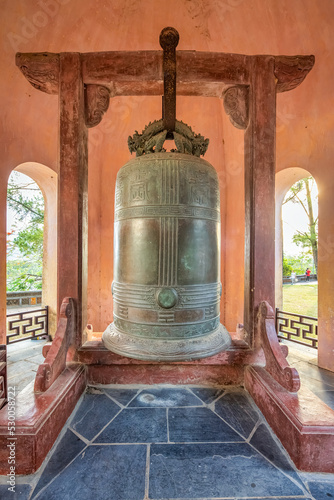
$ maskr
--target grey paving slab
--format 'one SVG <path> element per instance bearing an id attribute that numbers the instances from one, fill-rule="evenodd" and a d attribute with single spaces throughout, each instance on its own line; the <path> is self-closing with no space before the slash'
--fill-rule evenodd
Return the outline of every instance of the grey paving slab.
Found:
<path id="1" fill-rule="evenodd" d="M 85 394 L 83 400 L 80 405 L 71 422 L 71 428 L 76 431 L 84 437 L 89 440 L 93 439 L 112 418 L 122 409 L 105 394 Z"/>
<path id="2" fill-rule="evenodd" d="M 318 381 L 323 383 L 334 387 L 334 374 L 326 370 L 321 369 L 318 367 L 309 363 L 301 362 L 298 366 L 298 371 L 302 377 L 307 378 L 309 384 L 313 380 Z"/>
<path id="3" fill-rule="evenodd" d="M 20 342 L 7 346 L 7 355 L 9 362 L 14 362 L 18 360 L 27 359 L 30 357 L 42 352 L 42 348 L 47 341 L 45 340 L 37 341 L 27 340 L 29 341 Z"/>
<path id="4" fill-rule="evenodd" d="M 230 391 L 223 395 L 215 404 L 215 412 L 227 422 L 244 437 L 248 438 L 259 418 L 259 414 L 258 413 L 246 392 L 235 391 L 237 392 Z"/>
<path id="5" fill-rule="evenodd" d="M 86 444 L 68 428 L 65 434 L 57 445 L 40 477 L 40 478 L 33 492 L 33 496 L 36 496 L 39 491 L 44 487 L 70 463 L 86 446 Z"/>
<path id="6" fill-rule="evenodd" d="M 228 443 L 216 444 L 156 444 L 151 446 L 149 497 L 153 499 L 192 498 L 240 497 L 289 496 L 303 495 L 304 491 L 280 471 L 272 465 L 249 445 L 245 443 Z"/>
<path id="7" fill-rule="evenodd" d="M 167 442 L 167 417 L 165 408 L 126 408 L 113 420 L 95 440 L 98 443 L 140 443 Z"/>
<path id="8" fill-rule="evenodd" d="M 223 395 L 225 391 L 225 389 L 212 388 L 191 388 L 192 392 L 202 400 L 205 404 L 209 404 L 211 403 Z"/>
<path id="9" fill-rule="evenodd" d="M 239 388 L 159 386 L 147 387 L 99 387 L 89 387 L 74 415 L 70 417 L 67 430 L 55 446 L 53 452 L 37 473 L 27 478 L 27 484 L 19 484 L 18 498 L 24 500 L 87 499 L 118 500 L 198 499 L 205 500 L 227 498 L 235 500 L 258 499 L 320 500 L 333 498 L 334 474 L 315 474 L 298 472 L 245 391 Z M 0 479 L 0 499 L 15 498 L 7 495 L 4 475 Z M 29 498 L 31 487 L 36 485 L 33 495 Z M 332 396 L 333 391 L 318 391 Z M 250 443 L 245 441 L 251 434 Z M 83 436 L 81 441 L 76 432 Z"/>
<path id="10" fill-rule="evenodd" d="M 0 499 L 3 500 L 28 500 L 31 492 L 31 486 L 28 484 L 16 484 L 15 487 L 15 491 L 11 491 L 7 488 L 12 487 L 9 485 L 0 485 Z"/>
<path id="11" fill-rule="evenodd" d="M 44 362 L 44 358 L 45 359 L 42 353 L 36 354 L 36 353 L 32 356 L 30 356 L 25 359 L 30 362 L 39 365 Z"/>
<path id="12" fill-rule="evenodd" d="M 127 445 L 101 446 L 90 446 L 85 450 L 46 487 L 38 496 L 38 500 L 72 500 L 76 498 L 83 500 L 140 500 L 145 498 L 145 478 L 147 449 L 145 445 Z"/>
<path id="13" fill-rule="evenodd" d="M 128 404 L 134 397 L 138 392 L 138 389 L 132 389 L 112 388 L 104 388 L 103 391 L 104 392 L 109 395 L 119 403 L 124 406 L 128 405 Z"/>
<path id="14" fill-rule="evenodd" d="M 310 490 L 311 493 L 316 500 L 328 500 L 332 498 L 334 498 L 334 480 L 330 482 L 325 481 L 317 482 L 308 482 L 308 486 Z"/>
<path id="15" fill-rule="evenodd" d="M 35 379 L 36 373 L 37 372 L 31 371 L 25 373 L 21 373 L 15 376 L 9 376 L 8 381 L 8 386 L 14 386 L 16 390 L 16 395 L 20 392 L 30 383 Z"/>
<path id="16" fill-rule="evenodd" d="M 37 364 L 29 361 L 31 360 L 20 360 L 8 366 L 8 378 L 10 378 L 18 375 L 28 373 L 26 372 L 37 370 L 35 369 L 39 367 L 35 365 Z"/>
<path id="17" fill-rule="evenodd" d="M 164 407 L 187 406 L 201 406 L 203 405 L 202 401 L 187 389 L 167 388 L 156 388 L 152 387 L 152 388 L 142 390 L 137 397 L 133 399 L 129 405 L 129 407 Z"/>
<path id="18" fill-rule="evenodd" d="M 334 410 L 334 390 L 330 391 L 314 391 L 315 394 L 325 403 L 331 408 Z"/>
<path id="19" fill-rule="evenodd" d="M 263 455 L 282 471 L 291 477 L 296 481 L 302 484 L 301 478 L 300 478 L 282 446 L 278 444 L 274 438 L 272 433 L 265 423 L 261 423 L 256 430 L 251 438 L 250 443 L 253 446 Z"/>
<path id="20" fill-rule="evenodd" d="M 227 424 L 208 408 L 170 408 L 168 412 L 169 440 L 172 442 L 196 442 L 239 441 L 243 439 Z"/>
<path id="21" fill-rule="evenodd" d="M 310 389 L 312 392 L 317 393 L 318 391 L 333 390 L 334 390 L 333 386 L 322 381 L 310 378 L 305 377 L 301 372 L 300 374 L 301 382 L 301 386 Z"/>

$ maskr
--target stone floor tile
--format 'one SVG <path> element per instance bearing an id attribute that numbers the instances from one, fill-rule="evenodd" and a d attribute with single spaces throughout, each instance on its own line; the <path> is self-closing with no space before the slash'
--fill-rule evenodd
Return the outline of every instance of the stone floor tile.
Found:
<path id="1" fill-rule="evenodd" d="M 242 439 L 231 427 L 224 422 L 214 413 L 208 408 L 169 408 L 168 413 L 169 439 L 172 442 L 194 442 L 241 441 Z"/>
<path id="2" fill-rule="evenodd" d="M 45 359 L 42 353 L 38 354 L 35 353 L 34 355 L 26 358 L 29 362 L 33 363 L 38 365 L 38 366 L 43 363 Z"/>
<path id="3" fill-rule="evenodd" d="M 36 372 L 32 370 L 26 373 L 22 374 L 22 373 L 17 375 L 13 377 L 8 378 L 8 387 L 15 387 L 15 391 L 16 395 L 24 389 L 29 383 L 33 382 L 36 376 Z M 10 375 L 10 370 L 9 373 Z"/>
<path id="4" fill-rule="evenodd" d="M 254 447 L 269 460 L 273 463 L 283 472 L 294 478 L 297 482 L 303 483 L 302 482 L 295 469 L 288 458 L 286 453 L 276 442 L 273 437 L 272 433 L 267 426 L 263 423 L 261 423 L 250 440 L 250 444 Z"/>
<path id="5" fill-rule="evenodd" d="M 316 500 L 328 500 L 332 498 L 334 498 L 334 479 L 333 477 L 333 481 L 329 482 L 321 481 L 323 482 L 308 482 L 308 486 L 311 493 Z"/>
<path id="6" fill-rule="evenodd" d="M 31 490 L 31 486 L 28 484 L 16 484 L 15 487 L 15 491 L 9 491 L 7 488 L 11 486 L 9 484 L 7 485 L 0 485 L 0 499 L 3 500 L 28 500 Z"/>
<path id="7" fill-rule="evenodd" d="M 334 390 L 330 391 L 320 391 L 316 390 L 318 391 L 313 391 L 319 398 L 331 408 L 334 410 Z"/>
<path id="8" fill-rule="evenodd" d="M 313 392 L 316 393 L 317 391 L 334 390 L 334 386 L 325 383 L 325 382 L 314 379 L 309 378 L 305 379 L 302 374 L 300 374 L 301 382 L 301 387 L 303 387 L 307 388 Z"/>
<path id="9" fill-rule="evenodd" d="M 151 445 L 150 465 L 149 498 L 156 499 L 190 498 L 241 497 L 294 496 L 303 495 L 304 491 L 272 465 L 246 443 L 228 443 L 216 444 L 159 444 Z"/>
<path id="10" fill-rule="evenodd" d="M 129 403 L 129 407 L 159 407 L 192 406 L 202 406 L 203 402 L 187 389 L 150 387 L 141 391 L 136 398 Z"/>
<path id="11" fill-rule="evenodd" d="M 145 495 L 145 476 L 147 447 L 143 445 L 115 445 L 103 446 L 90 446 L 79 455 L 67 468 L 63 470 L 49 486 L 39 494 L 38 500 L 72 500 L 76 499 L 85 500 L 143 500 Z"/>
<path id="12" fill-rule="evenodd" d="M 33 492 L 33 497 L 54 478 L 58 474 L 85 448 L 86 444 L 69 429 L 66 432 L 56 447 L 49 460 Z"/>
<path id="13" fill-rule="evenodd" d="M 36 369 L 36 363 L 32 362 L 28 360 L 21 360 L 16 362 L 14 363 L 16 364 L 9 365 L 8 370 L 8 378 L 13 378 L 13 377 L 17 378 L 19 375 L 23 374 L 23 375 L 33 369 Z"/>
<path id="14" fill-rule="evenodd" d="M 43 346 L 47 341 L 45 340 L 38 341 L 26 340 L 27 341 L 20 342 L 13 344 L 7 346 L 7 353 L 8 363 L 10 364 L 14 362 L 26 359 L 37 354 L 41 353 Z"/>
<path id="15" fill-rule="evenodd" d="M 248 438 L 259 418 L 259 414 L 258 414 L 246 393 L 241 391 L 235 392 L 231 391 L 222 396 L 215 404 L 215 412 L 227 422 L 236 430 L 245 437 Z"/>
<path id="16" fill-rule="evenodd" d="M 220 397 L 225 391 L 225 389 L 209 388 L 191 388 L 191 391 L 202 400 L 205 404 L 209 404 L 211 403 Z"/>
<path id="17" fill-rule="evenodd" d="M 138 389 L 132 389 L 110 388 L 103 388 L 103 392 L 104 392 L 109 395 L 119 403 L 124 406 L 126 406 L 134 397 L 138 392 Z"/>
<path id="18" fill-rule="evenodd" d="M 96 443 L 139 443 L 162 442 L 167 442 L 167 422 L 166 409 L 160 408 L 134 408 L 132 409 L 124 409 L 104 430 L 95 440 Z"/>
<path id="19" fill-rule="evenodd" d="M 102 393 L 103 394 L 85 394 L 83 400 L 78 409 L 70 425 L 76 431 L 89 440 L 90 440 L 100 432 L 105 425 L 119 412 L 121 408 L 109 398 L 109 397 Z"/>
<path id="20" fill-rule="evenodd" d="M 306 383 L 310 383 L 314 380 L 318 381 L 323 383 L 334 387 L 334 373 L 326 370 L 321 369 L 317 366 L 304 362 L 298 363 L 298 371 L 300 374 L 302 379 L 307 377 L 308 382 Z"/>

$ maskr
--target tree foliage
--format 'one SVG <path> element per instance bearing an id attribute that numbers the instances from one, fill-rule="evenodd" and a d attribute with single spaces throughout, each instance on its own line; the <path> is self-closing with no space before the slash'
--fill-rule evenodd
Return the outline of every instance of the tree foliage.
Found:
<path id="1" fill-rule="evenodd" d="M 7 268 L 7 291 L 41 289 L 42 285 L 43 239 L 44 217 L 44 199 L 42 194 L 36 183 L 32 181 L 22 182 L 22 176 L 16 172 L 13 172 L 8 182 L 7 199 L 8 205 L 15 217 L 15 221 L 12 227 L 12 231 L 8 232 L 7 253 L 8 257 Z"/>
<path id="2" fill-rule="evenodd" d="M 293 269 L 293 268 L 289 262 L 288 261 L 286 257 L 283 257 L 283 276 L 285 277 L 290 276 Z"/>
<path id="3" fill-rule="evenodd" d="M 312 176 L 300 180 L 291 187 L 287 194 L 283 203 L 284 204 L 290 201 L 293 203 L 300 204 L 307 216 L 308 222 L 308 231 L 301 231 L 297 230 L 292 239 L 294 243 L 304 249 L 308 254 L 312 255 L 316 274 L 317 273 L 318 257 L 318 217 L 314 218 L 314 210 L 312 198 L 312 191 L 315 186 L 315 181 Z"/>
<path id="4" fill-rule="evenodd" d="M 17 291 L 42 290 L 42 279 L 41 266 L 39 262 L 35 261 L 30 261 L 19 259 L 13 260 L 8 260 L 7 265 L 7 291 L 13 292 Z"/>
<path id="5" fill-rule="evenodd" d="M 313 259 L 311 255 L 304 254 L 297 256 L 285 256 L 283 259 L 283 277 L 287 277 L 291 276 L 291 272 L 294 271 L 298 275 L 306 274 L 305 273 L 306 268 L 308 267 L 312 270 Z"/>

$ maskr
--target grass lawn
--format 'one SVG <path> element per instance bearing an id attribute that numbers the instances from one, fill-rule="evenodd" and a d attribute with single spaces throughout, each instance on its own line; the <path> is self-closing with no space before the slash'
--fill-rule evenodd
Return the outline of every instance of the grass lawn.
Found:
<path id="1" fill-rule="evenodd" d="M 292 284 L 283 285 L 283 311 L 288 312 L 295 313 L 303 315 L 318 318 L 318 284 L 310 284 L 298 284 L 290 285 Z"/>

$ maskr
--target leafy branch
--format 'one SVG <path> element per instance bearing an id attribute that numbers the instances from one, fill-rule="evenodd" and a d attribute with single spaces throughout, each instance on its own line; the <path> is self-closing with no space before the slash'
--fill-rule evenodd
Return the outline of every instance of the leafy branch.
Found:
<path id="1" fill-rule="evenodd" d="M 8 184 L 7 197 L 8 205 L 14 213 L 16 222 L 13 226 L 14 230 L 8 233 L 10 237 L 14 231 L 15 237 L 8 240 L 7 249 L 9 258 L 7 265 L 7 290 L 11 291 L 35 289 L 40 289 L 42 285 L 43 240 L 44 218 L 44 199 L 42 194 L 35 182 L 22 182 L 19 174 L 15 171 L 11 176 Z"/>

